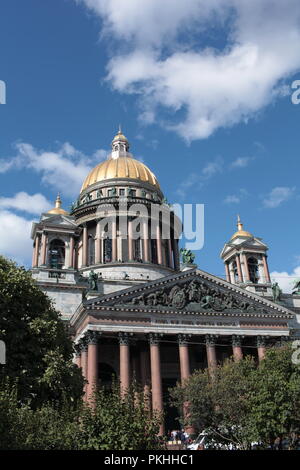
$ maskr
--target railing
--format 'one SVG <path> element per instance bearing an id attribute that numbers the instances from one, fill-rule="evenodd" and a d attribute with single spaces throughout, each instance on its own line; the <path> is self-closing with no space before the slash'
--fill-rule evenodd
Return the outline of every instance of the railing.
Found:
<path id="1" fill-rule="evenodd" d="M 49 271 L 48 274 L 48 278 L 62 279 L 66 279 L 66 273 L 59 271 Z"/>

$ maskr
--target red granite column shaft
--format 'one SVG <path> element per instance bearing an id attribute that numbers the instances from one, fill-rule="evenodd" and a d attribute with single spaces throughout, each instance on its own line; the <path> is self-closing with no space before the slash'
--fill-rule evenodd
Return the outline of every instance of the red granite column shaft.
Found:
<path id="1" fill-rule="evenodd" d="M 128 223 L 128 257 L 129 261 L 133 261 L 134 257 L 133 248 L 133 238 L 132 225 L 132 221 L 129 220 Z"/>
<path id="2" fill-rule="evenodd" d="M 180 269 L 179 260 L 178 242 L 178 240 L 174 238 L 173 240 L 172 238 L 173 254 L 174 269 L 177 271 Z"/>
<path id="3" fill-rule="evenodd" d="M 181 379 L 181 383 L 188 379 L 191 373 L 190 365 L 189 352 L 188 340 L 188 336 L 183 334 L 184 335 L 178 335 L 179 348 L 180 370 Z M 185 421 L 188 422 L 190 414 L 190 402 L 186 401 L 183 405 L 183 413 Z M 185 428 L 186 432 L 190 434 L 194 434 L 195 430 L 189 423 Z"/>
<path id="4" fill-rule="evenodd" d="M 37 235 L 35 241 L 34 256 L 33 267 L 37 267 L 38 266 L 38 262 L 39 252 L 40 239 L 39 235 Z"/>
<path id="5" fill-rule="evenodd" d="M 88 361 L 88 352 L 87 345 L 83 344 L 82 346 L 81 353 L 81 362 L 82 374 L 85 380 L 87 380 Z M 84 388 L 84 399 L 86 402 L 87 394 L 87 385 L 85 385 Z"/>
<path id="6" fill-rule="evenodd" d="M 236 257 L 236 262 L 238 274 L 239 281 L 242 282 L 243 282 L 243 279 L 241 267 L 240 258 L 239 254 L 237 254 Z"/>
<path id="7" fill-rule="evenodd" d="M 69 266 L 70 268 L 74 268 L 74 237 L 72 234 L 70 238 L 69 255 Z"/>
<path id="8" fill-rule="evenodd" d="M 117 227 L 115 217 L 112 222 L 112 260 L 113 262 L 117 261 Z"/>
<path id="9" fill-rule="evenodd" d="M 150 362 L 149 345 L 148 348 L 145 346 L 141 349 L 140 356 L 140 364 L 141 370 L 140 368 L 141 382 L 143 387 L 144 397 L 147 409 L 151 410 L 151 402 L 150 369 Z"/>
<path id="10" fill-rule="evenodd" d="M 82 247 L 82 266 L 87 266 L 88 252 L 88 234 L 87 227 L 85 224 L 83 228 Z"/>
<path id="11" fill-rule="evenodd" d="M 163 421 L 163 406 L 162 383 L 161 373 L 160 354 L 160 348 L 158 336 L 154 334 L 150 334 L 150 351 L 151 373 L 152 397 L 152 409 L 157 412 L 161 415 Z M 164 423 L 162 422 L 160 426 L 159 435 L 164 435 Z"/>
<path id="12" fill-rule="evenodd" d="M 120 386 L 121 394 L 125 394 L 129 388 L 130 384 L 130 356 L 129 341 L 129 337 L 127 333 L 119 333 L 120 363 Z"/>
<path id="13" fill-rule="evenodd" d="M 247 257 L 245 253 L 243 255 L 242 253 L 244 264 L 244 266 L 246 278 L 244 281 L 250 281 L 250 275 L 249 270 Z"/>
<path id="14" fill-rule="evenodd" d="M 157 250 L 157 260 L 158 264 L 162 265 L 163 263 L 162 251 L 162 247 L 161 232 L 159 222 L 157 222 L 156 228 L 156 232 Z"/>
<path id="15" fill-rule="evenodd" d="M 81 354 L 78 350 L 78 352 L 76 352 L 75 359 L 75 363 L 80 369 L 81 367 Z"/>
<path id="16" fill-rule="evenodd" d="M 264 337 L 260 336 L 258 336 L 257 339 L 257 345 L 258 359 L 260 363 L 265 357 L 266 347 L 266 340 Z"/>
<path id="17" fill-rule="evenodd" d="M 264 270 L 266 281 L 266 282 L 271 283 L 271 280 L 269 271 L 268 267 L 267 258 L 264 254 L 262 257 Z"/>
<path id="18" fill-rule="evenodd" d="M 227 282 L 231 282 L 230 276 L 229 267 L 227 262 L 225 262 L 225 266 L 226 278 Z"/>
<path id="19" fill-rule="evenodd" d="M 233 335 L 232 338 L 232 345 L 234 361 L 238 362 L 239 361 L 242 359 L 243 359 L 243 354 L 241 344 L 241 339 L 239 336 Z"/>
<path id="20" fill-rule="evenodd" d="M 47 240 L 47 236 L 45 232 L 43 232 L 42 237 L 42 254 L 41 265 L 46 265 L 46 254 Z"/>
<path id="21" fill-rule="evenodd" d="M 145 262 L 149 262 L 150 258 L 149 253 L 149 235 L 148 220 L 146 219 L 144 220 L 143 221 L 143 261 Z"/>
<path id="22" fill-rule="evenodd" d="M 169 267 L 172 268 L 173 268 L 174 264 L 173 263 L 173 255 L 172 248 L 171 239 L 168 239 L 168 245 L 169 261 Z"/>
<path id="23" fill-rule="evenodd" d="M 87 389 L 87 400 L 91 402 L 94 398 L 94 393 L 95 395 L 98 379 L 98 357 L 97 332 L 91 330 L 88 337 L 88 357 L 87 378 L 88 382 Z"/>
<path id="24" fill-rule="evenodd" d="M 213 375 L 213 373 L 217 365 L 216 351 L 215 342 L 216 337 L 213 335 L 206 335 L 206 344 L 207 358 L 208 368 L 211 375 Z"/>
<path id="25" fill-rule="evenodd" d="M 190 375 L 190 369 L 189 355 L 188 344 L 183 340 L 185 339 L 181 337 L 185 335 L 180 335 L 179 342 L 179 352 L 180 366 L 181 382 L 182 382 L 187 379 Z"/>
<path id="26" fill-rule="evenodd" d="M 101 252 L 101 220 L 99 220 L 101 219 L 97 220 L 96 234 L 95 243 L 95 264 L 100 264 L 102 259 Z"/>

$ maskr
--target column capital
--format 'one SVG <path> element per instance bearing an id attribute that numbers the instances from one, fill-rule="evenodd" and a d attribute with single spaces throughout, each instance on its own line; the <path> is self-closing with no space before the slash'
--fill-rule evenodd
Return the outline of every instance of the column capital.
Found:
<path id="1" fill-rule="evenodd" d="M 99 336 L 101 335 L 101 332 L 90 330 L 86 333 L 85 337 L 88 345 L 93 344 L 97 344 Z"/>
<path id="2" fill-rule="evenodd" d="M 257 347 L 266 347 L 268 338 L 270 337 L 268 336 L 262 336 L 258 335 L 257 338 Z"/>
<path id="3" fill-rule="evenodd" d="M 187 345 L 190 341 L 192 336 L 191 334 L 178 334 L 178 336 L 177 337 L 179 346 Z"/>
<path id="4" fill-rule="evenodd" d="M 131 338 L 133 337 L 133 333 L 123 332 L 119 332 L 118 336 L 119 340 L 119 344 L 122 345 L 127 345 L 127 347 L 130 343 Z"/>
<path id="5" fill-rule="evenodd" d="M 237 347 L 241 347 L 242 345 L 242 341 L 244 337 L 243 335 L 232 335 L 231 339 L 232 343 L 232 346 Z"/>
<path id="6" fill-rule="evenodd" d="M 150 345 L 158 345 L 160 341 L 163 336 L 163 334 L 161 333 L 150 333 L 149 336 L 149 341 Z"/>
<path id="7" fill-rule="evenodd" d="M 215 345 L 216 341 L 217 341 L 218 335 L 208 334 L 206 335 L 205 336 L 206 345 Z"/>
<path id="8" fill-rule="evenodd" d="M 81 354 L 81 347 L 80 343 L 78 343 L 74 345 L 75 355 L 77 357 L 79 357 Z"/>
<path id="9" fill-rule="evenodd" d="M 86 352 L 88 347 L 88 346 L 85 340 L 83 339 L 81 339 L 79 343 L 77 344 L 79 344 L 78 349 L 79 347 L 80 352 Z"/>

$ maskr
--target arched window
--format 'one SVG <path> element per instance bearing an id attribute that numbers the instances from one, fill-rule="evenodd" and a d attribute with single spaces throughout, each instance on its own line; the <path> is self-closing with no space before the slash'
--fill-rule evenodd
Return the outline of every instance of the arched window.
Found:
<path id="1" fill-rule="evenodd" d="M 53 239 L 50 243 L 48 255 L 48 264 L 50 268 L 55 269 L 62 269 L 65 263 L 65 244 L 63 241 L 58 239 Z"/>
<path id="2" fill-rule="evenodd" d="M 112 261 L 112 242 L 111 238 L 105 238 L 103 242 L 103 261 L 104 263 L 108 263 Z"/>
<path id="3" fill-rule="evenodd" d="M 258 268 L 258 263 L 256 258 L 252 257 L 251 257 L 249 258 L 248 259 L 248 265 L 250 280 L 253 283 L 257 284 L 259 279 Z"/>
<path id="4" fill-rule="evenodd" d="M 140 238 L 134 240 L 134 260 L 137 261 L 142 261 L 141 254 L 141 242 Z"/>
<path id="5" fill-rule="evenodd" d="M 156 239 L 152 239 L 150 240 L 151 252 L 151 257 L 152 263 L 157 264 L 157 241 Z"/>
<path id="6" fill-rule="evenodd" d="M 88 261 L 89 265 L 91 265 L 95 264 L 95 241 L 93 237 L 91 236 L 89 236 L 88 243 L 88 249 L 89 257 Z"/>

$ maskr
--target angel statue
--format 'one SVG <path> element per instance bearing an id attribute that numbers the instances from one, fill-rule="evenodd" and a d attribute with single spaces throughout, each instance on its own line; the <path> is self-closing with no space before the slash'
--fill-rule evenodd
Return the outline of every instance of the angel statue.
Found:
<path id="1" fill-rule="evenodd" d="M 181 256 L 183 265 L 184 264 L 188 264 L 189 265 L 194 263 L 195 258 L 195 254 L 193 254 L 191 250 L 187 250 L 186 248 L 181 248 L 180 251 Z"/>

